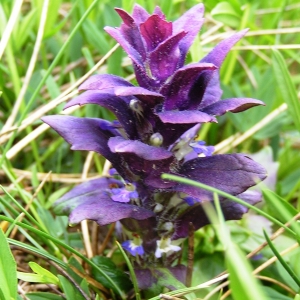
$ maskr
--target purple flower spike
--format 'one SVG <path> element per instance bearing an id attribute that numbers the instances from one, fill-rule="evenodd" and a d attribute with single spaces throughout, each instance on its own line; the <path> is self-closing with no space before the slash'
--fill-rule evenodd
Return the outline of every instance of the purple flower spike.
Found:
<path id="1" fill-rule="evenodd" d="M 250 98 L 232 98 L 221 100 L 222 91 L 220 85 L 219 70 L 230 49 L 246 34 L 247 30 L 235 33 L 221 42 L 199 62 L 184 65 L 187 53 L 203 23 L 203 4 L 197 4 L 174 22 L 169 22 L 158 6 L 151 15 L 139 5 L 135 5 L 131 15 L 122 9 L 116 9 L 123 22 L 119 28 L 105 27 L 106 31 L 120 44 L 132 60 L 137 86 L 116 75 L 98 74 L 92 76 L 79 87 L 81 94 L 69 102 L 66 107 L 94 104 L 102 106 L 114 113 L 116 120 L 111 122 L 95 118 L 80 118 L 69 116 L 46 116 L 42 120 L 59 133 L 70 145 L 73 150 L 95 151 L 110 161 L 112 165 L 109 178 L 101 178 L 83 183 L 74 188 L 55 203 L 55 211 L 59 214 L 68 214 L 70 223 L 75 224 L 86 219 L 93 220 L 101 226 L 119 221 L 118 239 L 123 240 L 122 246 L 131 255 L 136 271 L 139 287 L 145 289 L 167 281 L 159 279 L 165 274 L 172 274 L 179 280 L 184 281 L 186 270 L 183 266 L 173 266 L 182 249 L 182 240 L 188 236 L 190 223 L 197 229 L 210 223 L 202 206 L 207 202 L 213 202 L 213 193 L 206 190 L 176 182 L 163 180 L 160 176 L 164 173 L 179 175 L 210 186 L 235 196 L 253 205 L 260 201 L 260 193 L 247 190 L 266 178 L 266 172 L 263 167 L 245 155 L 241 154 L 214 155 L 214 146 L 208 146 L 202 141 L 198 141 L 198 132 L 204 123 L 217 123 L 217 117 L 229 112 L 237 113 L 258 105 L 265 105 L 261 101 Z M 220 196 L 220 204 L 226 220 L 239 220 L 248 209 L 244 206 Z M 173 285 L 164 283 L 167 288 L 174 289 Z"/>

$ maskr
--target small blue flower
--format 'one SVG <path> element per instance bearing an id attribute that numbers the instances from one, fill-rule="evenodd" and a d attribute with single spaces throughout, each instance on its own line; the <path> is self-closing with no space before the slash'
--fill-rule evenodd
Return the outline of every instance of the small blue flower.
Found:
<path id="1" fill-rule="evenodd" d="M 189 206 L 193 206 L 194 204 L 199 203 L 199 200 L 193 197 L 187 196 L 188 197 L 184 197 L 183 199 Z"/>
<path id="2" fill-rule="evenodd" d="M 124 186 L 126 187 L 118 188 L 113 188 L 109 191 L 112 193 L 111 198 L 113 201 L 127 203 L 134 199 L 138 199 L 138 194 L 135 190 L 135 187 L 132 185 L 128 184 Z"/>
<path id="3" fill-rule="evenodd" d="M 212 156 L 212 155 L 214 151 L 214 147 L 212 146 L 206 146 L 204 141 L 194 141 L 189 144 L 189 145 L 199 156 L 203 157 Z"/>
<path id="4" fill-rule="evenodd" d="M 133 240 L 128 240 L 122 243 L 122 247 L 132 255 L 134 256 L 139 255 L 141 255 L 140 256 L 144 254 L 144 250 L 142 245 L 142 241 L 140 238 L 136 237 L 135 236 Z"/>

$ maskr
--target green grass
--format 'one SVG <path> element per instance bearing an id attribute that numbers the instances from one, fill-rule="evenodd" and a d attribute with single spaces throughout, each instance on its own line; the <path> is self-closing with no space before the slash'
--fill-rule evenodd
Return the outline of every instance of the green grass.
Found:
<path id="1" fill-rule="evenodd" d="M 0 4 L 0 130 L 0 236 L 1 241 L 0 262 L 0 299 L 26 299 L 60 299 L 126 299 L 135 293 L 137 299 L 144 299 L 134 279 L 134 288 L 124 272 L 132 269 L 129 262 L 114 241 L 113 228 L 99 228 L 91 222 L 70 228 L 66 217 L 55 216 L 52 211 L 52 203 L 73 186 L 87 178 L 98 176 L 103 172 L 105 160 L 98 155 L 71 151 L 69 146 L 56 133 L 41 122 L 40 118 L 45 115 L 62 113 L 63 103 L 76 95 L 78 86 L 92 73 L 110 73 L 131 78 L 132 71 L 124 52 L 103 30 L 104 25 L 119 26 L 120 20 L 112 8 L 121 7 L 130 11 L 136 2 L 151 11 L 159 4 L 169 20 L 174 20 L 199 1 L 115 1 L 89 0 L 77 1 L 49 0 L 16 1 L 3 0 Z M 219 123 L 204 125 L 199 136 L 210 145 L 215 145 L 218 153 L 242 152 L 253 156 L 268 169 L 270 181 L 263 189 L 263 202 L 257 207 L 250 207 L 250 213 L 239 221 L 224 222 L 218 206 L 218 196 L 215 200 L 216 211 L 206 208 L 212 224 L 195 232 L 195 254 L 192 286 L 174 291 L 165 291 L 166 295 L 178 298 L 185 294 L 188 299 L 259 299 L 299 299 L 300 263 L 299 237 L 300 199 L 300 107 L 299 102 L 300 70 L 300 6 L 297 0 L 257 1 L 231 0 L 223 4 L 218 1 L 204 1 L 206 21 L 188 56 L 188 62 L 195 62 L 205 55 L 220 39 L 233 30 L 249 28 L 249 32 L 228 56 L 221 70 L 223 98 L 248 97 L 260 99 L 266 103 L 266 107 L 257 107 L 239 114 L 228 114 L 219 118 Z M 111 120 L 114 116 L 106 110 L 92 105 L 68 110 L 64 113 L 78 116 L 99 117 Z M 156 295 L 150 299 L 173 299 Z M 187 250 L 181 259 L 186 260 Z M 53 284 L 45 289 L 47 283 Z"/>

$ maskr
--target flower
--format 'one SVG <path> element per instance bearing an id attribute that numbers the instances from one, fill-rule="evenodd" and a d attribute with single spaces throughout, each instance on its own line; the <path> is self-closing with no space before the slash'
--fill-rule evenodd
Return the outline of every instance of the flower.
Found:
<path id="1" fill-rule="evenodd" d="M 106 74 L 94 75 L 81 85 L 79 89 L 84 92 L 67 104 L 66 108 L 76 105 L 95 104 L 105 107 L 115 114 L 117 121 L 111 122 L 96 118 L 79 118 L 71 116 L 47 116 L 42 119 L 61 135 L 71 145 L 71 149 L 93 151 L 99 153 L 112 163 L 114 170 L 110 173 L 112 177 L 96 179 L 79 185 L 66 194 L 55 204 L 57 213 L 70 215 L 70 223 L 77 223 L 85 219 L 95 220 L 99 225 L 105 225 L 120 220 L 127 231 L 139 235 L 139 239 L 128 239 L 121 244 L 132 255 L 143 255 L 143 263 L 147 265 L 147 257 L 155 258 L 162 265 L 170 266 L 175 258 L 170 254 L 180 251 L 179 240 L 188 236 L 189 223 L 192 222 L 196 230 L 209 223 L 201 203 L 213 200 L 213 194 L 208 191 L 180 183 L 161 180 L 161 173 L 176 174 L 208 185 L 238 197 L 253 205 L 261 200 L 258 192 L 246 190 L 266 178 L 266 172 L 264 168 L 244 154 L 235 154 L 213 155 L 214 146 L 206 146 L 204 141 L 196 141 L 197 134 L 203 123 L 217 122 L 216 117 L 228 112 L 236 113 L 257 105 L 263 105 L 261 101 L 249 98 L 233 98 L 221 100 L 222 93 L 219 80 L 219 69 L 231 47 L 245 35 L 246 30 L 234 34 L 221 42 L 198 63 L 184 65 L 186 54 L 203 22 L 203 4 L 197 4 L 175 22 L 168 22 L 158 6 L 150 16 L 142 7 L 135 5 L 132 16 L 120 8 L 116 10 L 124 22 L 119 28 L 105 27 L 106 31 L 117 40 L 132 60 L 137 81 L 140 86 L 135 86 L 121 77 Z M 248 208 L 221 197 L 220 204 L 226 220 L 240 219 Z M 160 258 L 166 253 L 166 260 Z"/>
<path id="2" fill-rule="evenodd" d="M 129 240 L 125 241 L 122 243 L 122 247 L 132 255 L 134 256 L 139 255 L 141 255 L 140 256 L 144 254 L 144 250 L 142 245 L 142 241 L 139 236 L 135 234 L 134 236 L 133 234 L 133 240 Z"/>
<path id="3" fill-rule="evenodd" d="M 157 241 L 157 247 L 155 253 L 155 257 L 160 258 L 162 255 L 162 253 L 166 253 L 167 255 L 173 252 L 176 252 L 181 250 L 181 247 L 171 244 L 171 239 L 169 238 L 162 238 L 162 239 Z"/>

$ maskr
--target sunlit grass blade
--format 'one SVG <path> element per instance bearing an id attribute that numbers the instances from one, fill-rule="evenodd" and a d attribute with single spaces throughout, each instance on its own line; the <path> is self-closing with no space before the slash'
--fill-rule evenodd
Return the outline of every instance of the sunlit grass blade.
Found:
<path id="1" fill-rule="evenodd" d="M 274 49 L 272 51 L 273 56 L 272 57 L 272 64 L 277 84 L 283 100 L 288 106 L 288 110 L 291 116 L 298 131 L 300 131 L 300 104 L 298 98 L 296 89 L 294 85 L 290 74 L 287 67 L 284 59 L 278 50 Z"/>
<path id="2" fill-rule="evenodd" d="M 252 274 L 252 269 L 249 262 L 246 260 L 245 256 L 240 249 L 231 240 L 228 228 L 226 228 L 225 221 L 218 196 L 215 192 L 214 194 L 214 202 L 216 210 L 209 201 L 203 206 L 208 217 L 215 228 L 219 239 L 222 243 L 225 249 L 225 259 L 229 274 L 230 286 L 233 297 L 236 300 L 241 300 L 239 299 L 248 300 L 258 299 L 262 300 L 266 299 L 259 284 Z"/>
<path id="3" fill-rule="evenodd" d="M 264 229 L 264 235 L 269 246 L 273 252 L 274 254 L 278 259 L 278 260 L 289 274 L 297 284 L 299 287 L 300 289 L 300 280 L 297 275 L 296 275 L 292 269 L 285 261 L 277 250 L 276 248 L 265 231 Z"/>
<path id="4" fill-rule="evenodd" d="M 1 247 L 0 256 L 0 299 L 16 299 L 17 293 L 17 269 L 16 262 L 12 254 L 8 243 L 4 233 L 0 227 L 0 243 Z"/>
<path id="5" fill-rule="evenodd" d="M 297 235 L 297 238 L 299 241 L 300 237 L 300 226 L 296 222 L 291 220 L 298 212 L 291 204 L 287 202 L 282 198 L 272 191 L 270 190 L 264 189 L 263 191 L 263 195 L 265 200 L 269 205 L 269 210 L 272 211 L 272 215 L 277 218 L 277 219 L 282 221 L 285 222 L 291 221 L 291 222 L 290 228 L 291 227 Z"/>

